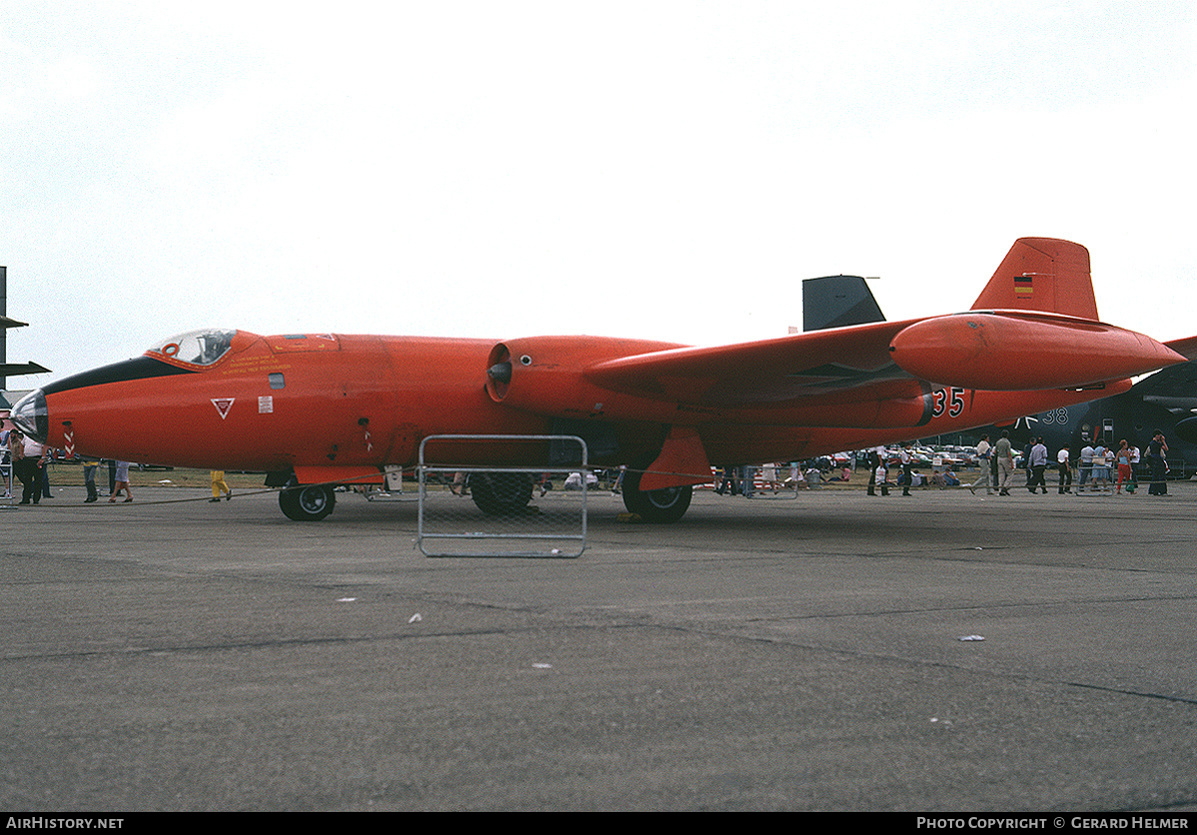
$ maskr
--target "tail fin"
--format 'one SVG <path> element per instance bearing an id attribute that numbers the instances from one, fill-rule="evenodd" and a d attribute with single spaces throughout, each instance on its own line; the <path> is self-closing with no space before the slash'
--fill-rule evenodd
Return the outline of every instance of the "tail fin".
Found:
<path id="1" fill-rule="evenodd" d="M 804 332 L 851 325 L 886 321 L 863 277 L 839 275 L 803 280 L 803 328 Z"/>
<path id="2" fill-rule="evenodd" d="M 1098 321 L 1097 308 L 1090 275 L 1089 251 L 1079 244 L 1052 238 L 1021 238 L 1016 241 L 972 307 L 973 310 L 1005 309 L 1046 311 Z"/>

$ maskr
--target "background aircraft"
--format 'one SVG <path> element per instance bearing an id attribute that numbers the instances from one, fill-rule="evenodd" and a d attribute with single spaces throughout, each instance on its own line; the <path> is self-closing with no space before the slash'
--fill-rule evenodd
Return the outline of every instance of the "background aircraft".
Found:
<path id="1" fill-rule="evenodd" d="M 1019 419 L 1010 428 L 1012 444 L 1019 450 L 1034 437 L 1042 436 L 1052 456 L 1062 447 L 1069 446 L 1075 465 L 1080 449 L 1086 444 L 1100 440 L 1117 448 L 1119 441 L 1125 439 L 1144 450 L 1157 429 L 1163 431 L 1169 447 L 1168 460 L 1173 477 L 1189 476 L 1197 469 L 1197 363 L 1189 362 L 1166 368 L 1138 382 L 1126 392 L 1073 406 L 1062 406 Z M 971 434 L 987 431 L 992 438 L 999 427 L 986 427 Z"/>
<path id="2" fill-rule="evenodd" d="M 1087 250 L 1074 242 L 1028 237 L 1016 242 L 967 313 L 896 322 L 872 320 L 756 342 L 710 347 L 588 336 L 546 336 L 501 341 L 320 334 L 260 336 L 243 331 L 199 331 L 166 340 L 138 358 L 67 378 L 31 393 L 14 405 L 12 419 L 38 439 L 88 455 L 183 466 L 266 472 L 269 485 L 283 486 L 279 505 L 291 519 L 319 519 L 332 510 L 335 484 L 381 482 L 383 467 L 413 465 L 421 439 L 436 434 L 579 435 L 588 443 L 591 464 L 628 466 L 622 490 L 627 509 L 651 520 L 676 521 L 689 507 L 692 485 L 710 481 L 711 466 L 797 459 L 995 423 L 1128 390 L 1131 377 L 1186 360 L 1185 352 L 1197 353 L 1197 338 L 1166 344 L 1098 321 Z M 528 441 L 486 446 L 463 442 L 437 448 L 438 464 L 561 466 L 552 443 Z M 474 502 L 487 513 L 515 512 L 530 500 L 532 481 L 517 474 L 492 473 L 473 481 Z"/>

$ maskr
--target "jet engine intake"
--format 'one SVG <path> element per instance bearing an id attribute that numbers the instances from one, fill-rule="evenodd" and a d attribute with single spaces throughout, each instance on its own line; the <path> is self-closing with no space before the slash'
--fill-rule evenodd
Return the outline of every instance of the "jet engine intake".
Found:
<path id="1" fill-rule="evenodd" d="M 485 385 L 487 391 L 494 402 L 502 402 L 506 397 L 512 377 L 512 368 L 510 352 L 506 345 L 500 343 L 493 347 L 488 357 L 487 379 Z"/>
<path id="2" fill-rule="evenodd" d="M 618 414 L 626 418 L 656 421 L 673 416 L 676 411 L 676 402 L 669 400 L 651 400 L 619 393 L 596 384 L 587 377 L 587 368 L 610 357 L 645 353 L 672 346 L 661 343 L 594 337 L 545 336 L 510 340 L 495 345 L 488 354 L 485 370 L 485 389 L 494 402 L 543 415 L 572 419 L 594 420 Z"/>

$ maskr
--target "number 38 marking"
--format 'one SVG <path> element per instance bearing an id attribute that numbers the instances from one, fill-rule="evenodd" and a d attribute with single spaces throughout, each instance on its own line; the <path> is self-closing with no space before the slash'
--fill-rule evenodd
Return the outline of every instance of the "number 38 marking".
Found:
<path id="1" fill-rule="evenodd" d="M 937 418 L 947 414 L 949 418 L 959 418 L 965 408 L 964 394 L 966 390 L 958 387 L 937 390 L 932 393 L 933 398 L 932 417 Z"/>

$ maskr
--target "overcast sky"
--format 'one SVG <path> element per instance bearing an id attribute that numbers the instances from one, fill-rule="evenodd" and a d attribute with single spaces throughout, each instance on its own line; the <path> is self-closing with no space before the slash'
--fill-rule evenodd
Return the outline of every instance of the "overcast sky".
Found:
<path id="1" fill-rule="evenodd" d="M 9 362 L 38 361 L 55 373 L 9 380 L 20 389 L 134 355 L 173 333 L 216 325 L 266 333 L 322 331 L 502 338 L 548 333 L 620 335 L 709 344 L 778 336 L 801 321 L 801 278 L 838 273 L 878 275 L 872 290 L 890 320 L 967 309 L 1016 237 L 1066 237 L 1089 247 L 1101 317 L 1166 340 L 1197 333 L 1197 226 L 1193 104 L 1197 99 L 1197 3 L 1181 2 L 573 2 L 108 2 L 30 1 L 0 5 L 0 264 L 8 265 L 8 315 L 32 324 L 8 334 Z"/>

